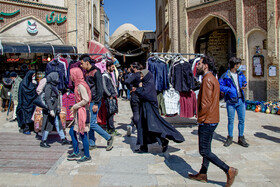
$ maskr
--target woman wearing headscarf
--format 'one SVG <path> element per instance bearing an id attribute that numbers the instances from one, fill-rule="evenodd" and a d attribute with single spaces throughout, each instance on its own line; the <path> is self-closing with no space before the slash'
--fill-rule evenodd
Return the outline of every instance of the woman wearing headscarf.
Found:
<path id="1" fill-rule="evenodd" d="M 57 131 L 62 141 L 62 145 L 70 144 L 70 143 L 66 138 L 63 129 L 61 121 L 59 115 L 61 108 L 61 104 L 59 92 L 57 88 L 57 86 L 59 82 L 59 75 L 57 72 L 53 72 L 49 74 L 48 74 L 46 78 L 47 82 L 44 88 L 45 94 L 46 105 L 48 106 L 48 110 L 44 109 L 43 112 L 42 134 L 42 140 L 40 144 L 40 147 L 49 148 L 50 144 L 49 146 L 46 141 L 48 137 L 49 132 L 53 130 L 53 126 L 55 125 Z"/>
<path id="2" fill-rule="evenodd" d="M 70 77 L 74 84 L 74 91 L 76 103 L 70 110 L 72 111 L 74 115 L 74 119 L 73 124 L 70 129 L 69 133 L 71 137 L 72 141 L 73 149 L 73 153 L 67 156 L 68 161 L 77 160 L 78 163 L 87 161 L 91 160 L 91 157 L 89 153 L 89 144 L 88 140 L 87 133 L 89 130 L 89 123 L 86 123 L 86 119 L 88 118 L 86 110 L 89 106 L 89 102 L 91 101 L 91 92 L 89 87 L 87 83 L 85 82 L 82 70 L 79 68 L 74 68 L 70 69 Z M 83 144 L 84 152 L 84 156 L 80 158 L 80 156 L 78 144 L 77 133 L 79 134 L 82 140 Z"/>
<path id="3" fill-rule="evenodd" d="M 136 94 L 140 97 L 140 119 L 137 126 L 137 143 L 141 147 L 134 151 L 138 153 L 148 152 L 148 144 L 151 144 L 157 142 L 162 146 L 162 152 L 165 152 L 168 148 L 168 143 L 169 143 L 168 139 L 178 143 L 184 142 L 184 137 L 171 125 L 167 122 L 160 116 L 157 101 L 157 93 L 155 87 L 152 73 L 147 70 L 141 70 L 141 77 L 142 81 L 139 86 L 136 90 Z"/>
<path id="4" fill-rule="evenodd" d="M 28 71 L 20 84 L 18 94 L 18 105 L 16 111 L 18 124 L 20 128 L 20 132 L 22 132 L 27 135 L 31 135 L 30 130 L 33 126 L 33 120 L 31 119 L 34 111 L 35 110 L 35 106 L 33 102 L 36 98 L 38 96 L 36 92 L 36 85 L 32 83 L 32 78 L 35 77 L 35 71 L 33 70 L 29 70 L 31 71 Z"/>
<path id="5" fill-rule="evenodd" d="M 13 82 L 14 81 L 10 78 L 10 74 L 9 71 L 6 71 L 3 76 L 2 82 L 3 80 L 3 85 L 1 90 L 2 106 L 2 112 L 5 112 L 6 105 L 8 100 L 10 99 L 10 95 L 9 94 L 11 90 Z"/>

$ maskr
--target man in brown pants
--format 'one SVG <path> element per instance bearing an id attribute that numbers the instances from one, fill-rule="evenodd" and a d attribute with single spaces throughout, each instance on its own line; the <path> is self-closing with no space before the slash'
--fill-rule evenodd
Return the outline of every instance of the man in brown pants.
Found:
<path id="1" fill-rule="evenodd" d="M 199 173 L 195 175 L 189 174 L 189 178 L 193 180 L 197 180 L 203 182 L 207 182 L 207 172 L 210 161 L 211 162 L 220 168 L 225 172 L 227 176 L 227 180 L 226 187 L 232 186 L 234 180 L 238 173 L 238 170 L 232 167 L 230 167 L 221 160 L 213 153 L 211 151 L 211 144 L 214 132 L 219 122 L 219 99 L 220 89 L 219 82 L 213 74 L 215 67 L 213 60 L 206 56 L 207 57 L 202 57 L 198 63 L 197 70 L 197 74 L 202 75 L 203 78 L 198 97 L 198 119 L 197 119 L 199 126 L 198 130 L 199 142 L 199 152 L 203 159 L 202 166 Z"/>

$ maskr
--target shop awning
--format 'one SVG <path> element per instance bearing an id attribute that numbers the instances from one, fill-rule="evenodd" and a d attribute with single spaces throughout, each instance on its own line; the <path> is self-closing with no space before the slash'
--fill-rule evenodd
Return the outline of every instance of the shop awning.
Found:
<path id="1" fill-rule="evenodd" d="M 56 45 L 36 43 L 6 43 L 2 42 L 4 43 L 0 43 L 0 54 L 9 53 L 48 53 L 52 54 L 65 53 L 77 53 L 77 49 L 75 46 L 63 45 Z"/>

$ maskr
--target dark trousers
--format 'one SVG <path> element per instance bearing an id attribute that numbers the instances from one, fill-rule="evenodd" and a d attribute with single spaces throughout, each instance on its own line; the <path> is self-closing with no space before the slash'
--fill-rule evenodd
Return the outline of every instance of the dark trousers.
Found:
<path id="1" fill-rule="evenodd" d="M 134 95 L 136 94 L 131 94 L 131 98 L 130 103 L 133 115 L 133 123 L 137 126 L 139 121 L 140 115 L 140 110 L 139 106 L 140 108 L 140 103 L 134 100 L 138 100 L 133 98 L 138 96 Z"/>
<path id="2" fill-rule="evenodd" d="M 211 162 L 220 168 L 225 172 L 227 173 L 229 169 L 229 166 L 219 159 L 215 154 L 211 152 L 211 145 L 214 132 L 217 126 L 218 125 L 212 126 L 208 124 L 202 124 L 204 125 L 199 125 L 198 131 L 199 139 L 199 152 L 202 157 L 203 157 L 203 161 L 201 169 L 199 173 L 204 174 L 206 174 L 208 169 L 209 163 L 210 162 Z"/>
<path id="3" fill-rule="evenodd" d="M 109 114 L 109 98 L 105 98 L 105 102 L 107 111 L 106 122 L 106 127 L 108 131 L 115 131 L 114 121 L 113 116 L 114 118 L 114 114 Z"/>

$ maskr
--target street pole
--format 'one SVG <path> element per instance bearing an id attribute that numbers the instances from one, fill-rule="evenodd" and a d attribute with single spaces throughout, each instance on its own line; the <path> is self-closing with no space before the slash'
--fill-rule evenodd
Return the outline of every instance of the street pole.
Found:
<path id="1" fill-rule="evenodd" d="M 93 10 L 94 12 L 93 7 L 93 0 L 91 0 L 91 11 L 92 9 L 91 14 L 91 23 L 92 21 L 91 28 L 91 32 L 92 30 L 91 35 L 92 40 L 94 40 L 94 20 L 93 22 L 94 18 L 93 12 L 94 14 Z"/>
<path id="2" fill-rule="evenodd" d="M 77 36 L 77 31 L 78 33 L 77 26 L 77 0 L 75 0 L 76 16 L 76 46 L 78 49 L 77 43 L 77 39 L 78 41 Z"/>

